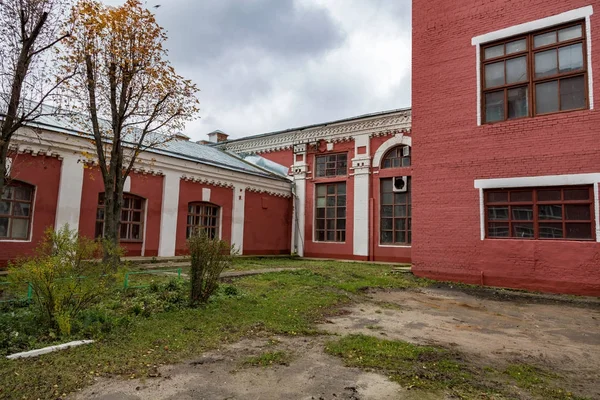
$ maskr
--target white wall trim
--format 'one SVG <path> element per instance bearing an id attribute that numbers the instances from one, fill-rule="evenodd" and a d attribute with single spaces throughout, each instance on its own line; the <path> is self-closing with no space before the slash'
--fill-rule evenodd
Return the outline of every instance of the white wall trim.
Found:
<path id="1" fill-rule="evenodd" d="M 211 189 L 209 188 L 202 188 L 202 201 L 205 202 L 210 202 L 211 196 Z"/>
<path id="2" fill-rule="evenodd" d="M 245 207 L 245 186 L 235 185 L 233 189 L 233 202 L 232 217 L 231 240 L 231 245 L 235 247 L 241 256 L 243 254 Z"/>
<path id="3" fill-rule="evenodd" d="M 483 179 L 474 180 L 474 187 L 478 189 L 508 188 L 529 187 L 562 186 L 592 184 L 600 182 L 600 173 L 589 173 L 585 174 L 577 174 L 555 175 L 511 178 Z"/>
<path id="4" fill-rule="evenodd" d="M 599 191 L 600 173 L 589 173 L 585 174 L 573 174 L 527 177 L 488 179 L 480 179 L 474 181 L 474 187 L 479 190 L 480 220 L 480 236 L 481 240 L 485 240 L 485 217 L 484 194 L 484 189 L 490 189 L 532 187 L 565 186 L 584 185 L 593 185 L 595 214 L 596 241 L 600 243 L 600 200 Z"/>
<path id="5" fill-rule="evenodd" d="M 81 201 L 82 197 L 84 174 L 84 166 L 77 155 L 71 154 L 63 156 L 61 163 L 61 170 L 59 184 L 59 189 L 57 205 L 55 217 L 55 229 L 58 230 L 68 223 L 70 229 L 78 231 L 80 218 Z"/>
<path id="6" fill-rule="evenodd" d="M 383 157 L 387 152 L 389 150 L 394 147 L 398 145 L 405 145 L 410 147 L 412 145 L 412 141 L 410 136 L 405 136 L 402 134 L 397 134 L 383 143 L 377 150 L 374 155 L 373 160 L 373 168 L 380 168 L 380 164 Z"/>
<path id="7" fill-rule="evenodd" d="M 362 169 L 364 173 L 356 173 L 354 177 L 354 191 L 353 230 L 353 255 L 362 256 L 369 256 L 369 215 L 370 177 L 368 163 L 368 154 L 370 154 L 370 139 L 368 135 L 359 135 L 354 138 L 355 148 L 355 159 L 352 160 L 352 164 L 357 165 L 356 160 L 360 160 L 361 155 L 358 155 L 358 147 L 366 147 L 367 167 Z"/>
<path id="8" fill-rule="evenodd" d="M 543 29 L 581 19 L 584 19 L 594 14 L 592 5 L 587 6 L 572 10 L 559 14 L 513 26 L 491 32 L 481 35 L 472 38 L 472 45 L 478 45 L 526 33 Z"/>
<path id="9" fill-rule="evenodd" d="M 175 255 L 176 246 L 177 220 L 179 203 L 180 185 L 180 173 L 173 171 L 167 171 L 163 178 L 163 188 L 160 227 L 159 243 L 158 256 L 166 257 Z"/>
<path id="10" fill-rule="evenodd" d="M 548 17 L 505 28 L 474 37 L 472 39 L 472 45 L 476 47 L 477 94 L 477 125 L 481 126 L 481 107 L 482 103 L 481 92 L 482 87 L 480 66 L 481 54 L 480 46 L 483 44 L 523 34 L 582 19 L 585 19 L 586 27 L 587 54 L 588 64 L 588 75 L 589 99 L 590 109 L 594 109 L 592 61 L 591 30 L 590 16 L 594 14 L 592 5 L 583 7 Z"/>

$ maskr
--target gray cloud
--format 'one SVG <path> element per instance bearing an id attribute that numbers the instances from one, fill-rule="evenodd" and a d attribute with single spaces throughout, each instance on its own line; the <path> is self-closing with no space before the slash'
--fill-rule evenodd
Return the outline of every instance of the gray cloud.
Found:
<path id="1" fill-rule="evenodd" d="M 201 104 L 200 119 L 188 125 L 186 133 L 195 140 L 203 139 L 209 131 L 220 129 L 236 137 L 299 126 L 410 105 L 410 32 L 411 0 L 154 0 L 162 5 L 156 12 L 158 22 L 168 30 L 170 58 L 178 73 L 196 82 L 201 90 L 199 97 Z M 123 0 L 104 0 L 110 4 L 118 4 Z"/>

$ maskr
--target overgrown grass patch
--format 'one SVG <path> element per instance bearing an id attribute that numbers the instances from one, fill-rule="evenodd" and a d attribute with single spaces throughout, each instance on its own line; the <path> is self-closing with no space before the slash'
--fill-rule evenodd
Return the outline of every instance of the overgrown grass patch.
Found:
<path id="1" fill-rule="evenodd" d="M 289 353 L 282 351 L 274 351 L 270 352 L 265 352 L 257 356 L 249 357 L 242 361 L 242 366 L 246 367 L 250 366 L 259 367 L 268 367 L 278 365 L 288 365 L 292 358 L 292 357 Z"/>
<path id="2" fill-rule="evenodd" d="M 525 364 L 512 364 L 505 368 L 504 374 L 510 377 L 518 387 L 526 390 L 531 393 L 544 399 L 561 400 L 588 400 L 587 398 L 578 396 L 569 391 L 565 390 L 558 386 L 556 381 L 561 379 L 557 375 L 541 369 L 541 368 Z"/>

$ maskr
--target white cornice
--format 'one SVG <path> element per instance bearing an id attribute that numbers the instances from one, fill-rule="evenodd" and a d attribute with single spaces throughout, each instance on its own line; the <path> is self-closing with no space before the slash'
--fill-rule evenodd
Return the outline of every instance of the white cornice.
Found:
<path id="1" fill-rule="evenodd" d="M 222 144 L 218 147 L 231 151 L 241 153 L 261 153 L 293 149 L 293 145 L 321 140 L 333 142 L 348 141 L 359 135 L 366 134 L 372 136 L 389 135 L 401 132 L 408 132 L 411 128 L 411 110 L 407 109 L 390 114 L 362 118 L 357 120 L 322 125 L 317 127 L 298 130 L 287 131 L 266 136 L 257 136 Z"/>
<path id="2" fill-rule="evenodd" d="M 161 175 L 171 172 L 179 174 L 183 179 L 223 186 L 231 186 L 236 185 L 253 188 L 282 195 L 291 194 L 291 182 L 285 180 L 271 179 L 257 175 L 240 172 L 204 164 L 200 162 L 172 157 L 155 153 L 143 152 L 139 157 L 134 170 L 139 173 Z M 17 132 L 11 141 L 13 146 L 18 152 L 36 155 L 49 155 L 57 158 L 78 156 L 82 163 L 97 164 L 95 157 L 95 147 L 89 139 L 73 136 L 51 131 L 44 131 L 40 135 L 26 128 Z"/>

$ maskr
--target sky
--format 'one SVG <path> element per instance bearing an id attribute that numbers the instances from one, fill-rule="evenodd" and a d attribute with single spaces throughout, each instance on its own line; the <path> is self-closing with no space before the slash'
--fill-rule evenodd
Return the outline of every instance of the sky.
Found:
<path id="1" fill-rule="evenodd" d="M 169 58 L 177 73 L 195 82 L 199 88 L 200 112 L 197 120 L 188 123 L 184 133 L 194 140 L 206 139 L 206 133 L 219 129 L 230 135 L 231 139 L 381 111 L 410 106 L 411 28 L 411 0 L 148 0 L 147 4 L 156 14 L 158 23 L 167 30 Z M 103 0 L 108 5 L 120 5 L 123 0 Z"/>

